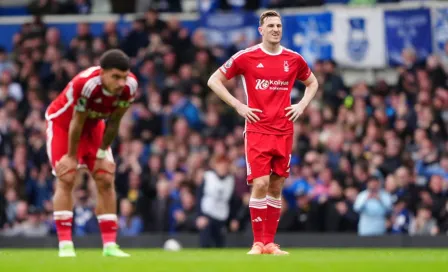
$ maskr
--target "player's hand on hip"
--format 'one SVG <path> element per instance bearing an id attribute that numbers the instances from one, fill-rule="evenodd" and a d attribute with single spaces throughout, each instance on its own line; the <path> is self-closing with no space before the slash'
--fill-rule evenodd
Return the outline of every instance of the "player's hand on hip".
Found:
<path id="1" fill-rule="evenodd" d="M 64 155 L 56 164 L 55 169 L 56 175 L 59 177 L 63 176 L 63 175 L 73 171 L 76 171 L 77 165 L 77 159 L 74 157 L 68 155 Z"/>
<path id="2" fill-rule="evenodd" d="M 261 113 L 262 111 L 259 109 L 250 108 L 246 105 L 240 102 L 236 108 L 236 110 L 240 116 L 241 116 L 250 122 L 250 123 L 259 121 L 261 119 L 256 115 L 256 111 L 257 112 Z"/>
<path id="3" fill-rule="evenodd" d="M 290 118 L 288 119 L 293 122 L 297 120 L 299 116 L 303 113 L 306 107 L 304 104 L 299 102 L 299 103 L 292 105 L 284 109 L 287 111 L 287 112 L 285 116 Z"/>

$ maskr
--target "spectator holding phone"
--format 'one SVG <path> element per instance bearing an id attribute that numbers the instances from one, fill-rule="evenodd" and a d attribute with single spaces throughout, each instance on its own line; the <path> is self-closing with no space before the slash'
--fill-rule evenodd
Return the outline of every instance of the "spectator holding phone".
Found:
<path id="1" fill-rule="evenodd" d="M 391 211 L 392 206 L 392 202 L 390 194 L 381 188 L 381 184 L 377 177 L 370 177 L 367 182 L 367 189 L 361 192 L 357 197 L 354 206 L 354 210 L 359 213 L 360 217 L 358 228 L 358 234 L 361 236 L 369 236 L 384 235 L 386 232 L 386 222 L 388 213 Z"/>

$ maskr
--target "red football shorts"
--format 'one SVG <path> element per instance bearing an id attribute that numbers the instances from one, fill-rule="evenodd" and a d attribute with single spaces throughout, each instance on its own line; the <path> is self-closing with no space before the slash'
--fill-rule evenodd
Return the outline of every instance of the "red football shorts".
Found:
<path id="1" fill-rule="evenodd" d="M 274 173 L 285 178 L 289 176 L 291 155 L 293 142 L 293 134 L 281 135 L 275 135 L 252 132 L 246 132 L 245 137 L 245 144 L 248 184 L 252 184 L 253 179 Z"/>
<path id="2" fill-rule="evenodd" d="M 85 127 L 81 135 L 80 141 L 78 145 L 77 160 L 78 158 L 78 168 L 86 167 L 91 171 L 93 170 L 98 149 L 101 147 L 103 135 L 105 128 L 105 123 L 102 121 L 94 125 Z M 54 173 L 56 162 L 60 160 L 68 151 L 68 146 L 69 138 L 68 140 L 69 131 L 51 120 L 47 120 L 46 123 L 47 131 L 46 129 L 47 141 L 47 154 L 51 163 Z M 110 148 L 109 150 L 108 159 L 113 160 Z"/>

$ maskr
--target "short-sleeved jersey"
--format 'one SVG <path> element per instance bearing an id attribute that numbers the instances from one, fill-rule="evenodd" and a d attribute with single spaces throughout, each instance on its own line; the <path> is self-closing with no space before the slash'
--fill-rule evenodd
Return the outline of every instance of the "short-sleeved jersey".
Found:
<path id="1" fill-rule="evenodd" d="M 240 74 L 247 98 L 247 103 L 250 108 L 262 109 L 262 113 L 255 112 L 260 117 L 260 121 L 253 123 L 246 122 L 246 131 L 280 135 L 293 133 L 293 123 L 284 115 L 288 112 L 284 109 L 291 105 L 291 91 L 296 79 L 303 81 L 307 79 L 311 74 L 311 70 L 301 55 L 291 50 L 281 47 L 280 53 L 272 54 L 263 49 L 261 44 L 240 51 L 233 56 L 219 69 L 228 80 Z"/>
<path id="2" fill-rule="evenodd" d="M 126 80 L 126 86 L 120 94 L 114 95 L 110 93 L 102 87 L 100 73 L 101 67 L 95 66 L 82 71 L 71 80 L 63 91 L 49 106 L 46 112 L 46 119 L 51 120 L 61 126 L 68 128 L 74 112 L 74 110 L 81 112 L 88 112 L 88 116 L 86 121 L 85 126 L 93 125 L 103 119 L 107 119 L 114 110 L 118 107 L 128 107 L 133 102 L 138 85 L 135 75 L 129 74 Z"/>

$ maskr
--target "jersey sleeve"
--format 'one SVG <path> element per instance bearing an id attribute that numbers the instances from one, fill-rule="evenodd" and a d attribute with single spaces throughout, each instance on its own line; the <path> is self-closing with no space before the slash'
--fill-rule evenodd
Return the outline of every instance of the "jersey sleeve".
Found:
<path id="1" fill-rule="evenodd" d="M 218 69 L 224 74 L 224 75 L 228 80 L 234 77 L 243 73 L 242 62 L 243 56 L 240 55 L 238 58 L 239 53 L 238 53 L 233 56 Z"/>
<path id="2" fill-rule="evenodd" d="M 132 74 L 127 77 L 125 90 L 121 96 L 118 102 L 118 107 L 122 108 L 126 108 L 128 107 L 134 102 L 138 86 L 138 83 L 136 77 Z"/>
<path id="3" fill-rule="evenodd" d="M 296 78 L 297 79 L 301 81 L 305 81 L 311 74 L 311 70 L 308 65 L 307 63 L 302 56 L 299 55 L 298 58 L 298 66 Z"/>
<path id="4" fill-rule="evenodd" d="M 86 112 L 89 106 L 89 100 L 90 96 L 93 91 L 94 87 L 90 84 L 84 84 L 87 82 L 84 80 L 79 78 L 75 78 L 70 84 L 72 84 L 71 89 L 72 87 L 75 107 L 74 107 L 76 111 L 81 112 Z"/>

